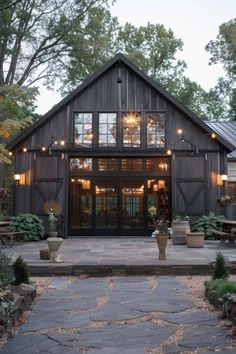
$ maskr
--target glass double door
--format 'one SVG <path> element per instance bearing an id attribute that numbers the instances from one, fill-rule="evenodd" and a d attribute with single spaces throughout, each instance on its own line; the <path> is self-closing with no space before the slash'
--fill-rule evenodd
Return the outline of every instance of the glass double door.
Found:
<path id="1" fill-rule="evenodd" d="M 99 177 L 92 179 L 71 178 L 70 183 L 69 214 L 69 231 L 71 235 L 137 235 L 144 235 L 148 233 L 147 230 L 150 226 L 148 218 L 148 208 L 152 206 L 159 208 L 156 204 L 160 199 L 155 188 L 154 180 L 149 180 L 145 178 L 138 178 L 134 177 L 130 178 L 100 178 Z M 168 192 L 166 196 L 162 196 L 168 205 Z"/>

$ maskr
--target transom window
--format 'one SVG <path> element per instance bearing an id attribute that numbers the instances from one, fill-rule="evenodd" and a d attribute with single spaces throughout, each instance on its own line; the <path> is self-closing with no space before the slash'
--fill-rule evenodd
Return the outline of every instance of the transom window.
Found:
<path id="1" fill-rule="evenodd" d="M 123 116 L 123 147 L 140 147 L 141 145 L 140 127 L 141 117 L 139 113 L 125 113 Z"/>
<path id="2" fill-rule="evenodd" d="M 147 147 L 150 148 L 160 148 L 165 146 L 165 114 L 163 113 L 148 113 L 147 116 Z"/>
<path id="3" fill-rule="evenodd" d="M 117 114 L 115 113 L 99 113 L 99 128 L 98 135 L 99 133 L 98 141 L 98 145 L 101 147 L 112 147 L 116 146 L 117 142 Z"/>
<path id="4" fill-rule="evenodd" d="M 92 113 L 77 113 L 75 114 L 74 133 L 74 144 L 77 146 L 88 147 L 92 147 L 93 133 L 92 127 L 93 115 Z"/>

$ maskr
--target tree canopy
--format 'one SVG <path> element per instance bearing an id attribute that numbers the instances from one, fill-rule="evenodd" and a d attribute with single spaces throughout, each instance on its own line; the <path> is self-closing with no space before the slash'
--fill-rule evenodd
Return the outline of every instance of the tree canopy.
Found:
<path id="1" fill-rule="evenodd" d="M 227 78 L 220 78 L 218 83 L 215 89 L 215 93 L 220 98 L 228 103 L 227 115 L 229 119 L 236 120 L 236 55 L 236 19 L 233 19 L 228 22 L 222 24 L 219 28 L 219 33 L 215 40 L 212 40 L 207 44 L 206 49 L 211 55 L 210 60 L 210 65 L 218 63 L 222 64 L 227 74 Z"/>

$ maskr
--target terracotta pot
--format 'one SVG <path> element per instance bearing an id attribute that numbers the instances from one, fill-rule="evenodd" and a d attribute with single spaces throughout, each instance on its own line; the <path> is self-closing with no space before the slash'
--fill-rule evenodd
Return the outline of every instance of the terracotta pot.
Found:
<path id="1" fill-rule="evenodd" d="M 187 247 L 192 248 L 200 248 L 204 247 L 204 238 L 205 234 L 202 232 L 190 232 L 186 234 Z"/>
<path id="2" fill-rule="evenodd" d="M 166 260 L 166 252 L 165 254 L 168 239 L 169 235 L 167 234 L 158 234 L 160 235 L 156 236 L 156 239 L 159 251 L 159 260 Z"/>
<path id="3" fill-rule="evenodd" d="M 174 245 L 179 245 L 186 244 L 186 233 L 189 232 L 190 232 L 190 228 L 189 221 L 173 221 L 171 225 L 171 226 L 173 233 L 172 239 Z"/>

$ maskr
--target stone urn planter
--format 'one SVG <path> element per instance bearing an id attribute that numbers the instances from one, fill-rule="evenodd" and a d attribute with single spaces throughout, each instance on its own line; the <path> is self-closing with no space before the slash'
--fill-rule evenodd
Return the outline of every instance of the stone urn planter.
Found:
<path id="1" fill-rule="evenodd" d="M 174 245 L 181 245 L 186 244 L 186 233 L 190 232 L 190 226 L 189 221 L 173 221 L 171 225 L 172 230 L 173 234 L 172 237 L 172 241 Z"/>
<path id="2" fill-rule="evenodd" d="M 166 260 L 166 251 L 167 243 L 169 235 L 168 233 L 164 234 L 160 234 L 156 236 L 155 236 L 159 251 L 159 260 Z"/>
<path id="3" fill-rule="evenodd" d="M 48 234 L 49 237 L 54 237 L 54 238 L 58 236 L 58 232 L 56 231 L 49 231 Z"/>
<path id="4" fill-rule="evenodd" d="M 47 240 L 48 245 L 50 252 L 51 258 L 51 262 L 58 263 L 56 262 L 60 262 L 63 260 L 59 260 L 58 257 L 58 251 L 63 241 L 63 239 L 58 237 L 49 237 Z"/>
<path id="5" fill-rule="evenodd" d="M 200 248 L 204 247 L 204 240 L 205 234 L 202 232 L 188 232 L 186 235 L 186 237 L 187 247 L 192 248 Z"/>

